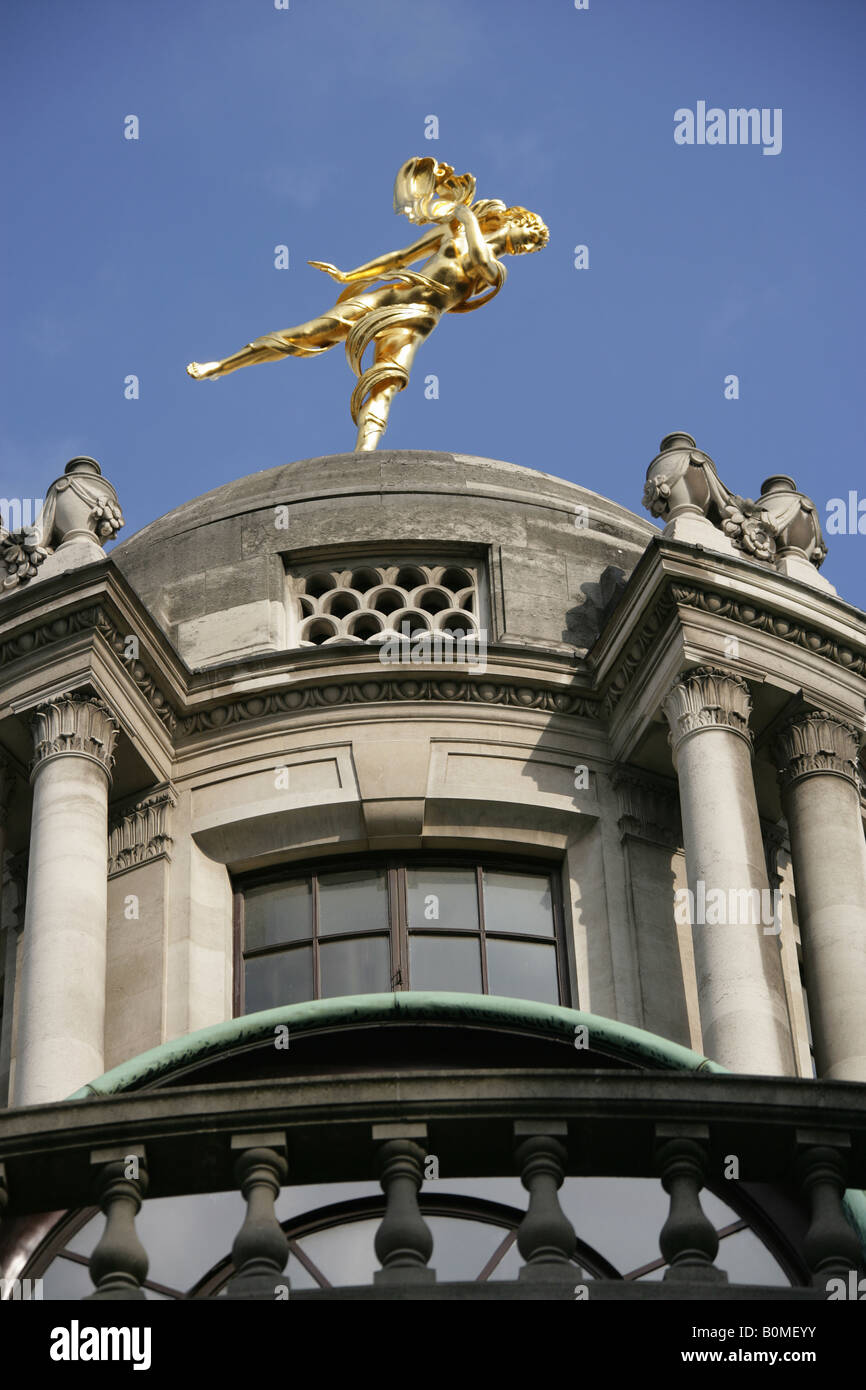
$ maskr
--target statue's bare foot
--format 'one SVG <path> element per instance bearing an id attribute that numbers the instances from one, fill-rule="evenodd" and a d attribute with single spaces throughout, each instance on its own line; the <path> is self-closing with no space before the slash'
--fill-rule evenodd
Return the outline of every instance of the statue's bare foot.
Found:
<path id="1" fill-rule="evenodd" d="M 205 363 L 198 363 L 194 361 L 187 365 L 187 373 L 192 377 L 196 379 L 202 379 L 215 376 L 220 363 L 216 361 Z"/>

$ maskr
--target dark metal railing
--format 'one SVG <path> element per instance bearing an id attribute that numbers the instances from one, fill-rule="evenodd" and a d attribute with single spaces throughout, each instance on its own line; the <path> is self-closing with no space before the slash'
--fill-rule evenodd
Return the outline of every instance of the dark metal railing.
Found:
<path id="1" fill-rule="evenodd" d="M 658 1239 L 667 1270 L 659 1284 L 594 1279 L 583 1285 L 589 1298 L 827 1298 L 828 1280 L 847 1280 L 862 1267 L 863 1248 L 842 1204 L 845 1188 L 866 1188 L 866 1085 L 770 1078 L 522 1069 L 401 1072 L 165 1088 L 7 1111 L 0 1115 L 0 1213 L 12 1218 L 99 1205 L 106 1225 L 89 1261 L 95 1299 L 140 1299 L 149 1261 L 134 1224 L 143 1200 L 240 1188 L 247 1212 L 234 1242 L 229 1298 L 271 1299 L 289 1296 L 286 1237 L 275 1215 L 275 1200 L 290 1175 L 293 1184 L 380 1179 L 386 1206 L 374 1246 L 381 1265 L 372 1286 L 292 1291 L 291 1298 L 575 1298 L 580 1272 L 573 1261 L 578 1238 L 558 1199 L 564 1176 L 658 1177 L 669 1198 L 669 1213 Z M 442 1171 L 463 1177 L 521 1176 L 529 1202 L 517 1236 L 523 1263 L 518 1280 L 471 1284 L 438 1283 L 430 1265 L 434 1239 L 417 1202 L 426 1158 L 434 1153 Z M 794 1203 L 802 1225 L 797 1247 L 806 1273 L 799 1288 L 733 1285 L 715 1263 L 719 1237 L 701 1207 L 700 1190 L 734 1175 Z"/>

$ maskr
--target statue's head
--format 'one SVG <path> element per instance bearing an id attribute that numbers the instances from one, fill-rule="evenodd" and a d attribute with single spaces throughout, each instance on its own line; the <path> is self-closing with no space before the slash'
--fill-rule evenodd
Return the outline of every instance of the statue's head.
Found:
<path id="1" fill-rule="evenodd" d="M 498 252 L 509 254 L 526 254 L 542 249 L 549 241 L 549 229 L 538 215 L 520 206 L 507 207 L 496 199 L 473 203 L 473 210 L 476 214 L 481 228 L 488 240 L 495 238 Z"/>
<path id="2" fill-rule="evenodd" d="M 469 204 L 475 192 L 475 180 L 472 174 L 456 175 L 452 166 L 436 161 L 430 157 L 419 157 L 408 160 L 397 173 L 394 190 L 394 207 L 396 212 L 404 214 L 412 221 L 423 223 L 438 220 L 447 215 L 448 209 L 458 203 Z"/>

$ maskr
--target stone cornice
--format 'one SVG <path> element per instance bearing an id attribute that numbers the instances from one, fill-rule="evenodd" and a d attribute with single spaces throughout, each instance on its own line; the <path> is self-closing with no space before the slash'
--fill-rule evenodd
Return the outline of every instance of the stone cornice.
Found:
<path id="1" fill-rule="evenodd" d="M 694 607 L 711 614 L 768 634 L 803 648 L 811 654 L 824 658 L 857 675 L 866 676 L 866 632 L 863 647 L 859 651 L 839 641 L 827 631 L 822 632 L 814 626 L 800 623 L 778 610 L 759 606 L 752 601 L 735 599 L 728 593 L 715 590 L 710 586 L 706 588 L 672 583 L 670 591 L 673 600 L 678 606 Z"/>
<path id="2" fill-rule="evenodd" d="M 602 689 L 602 709 L 608 717 L 614 712 L 677 612 L 689 609 L 777 639 L 866 680 L 866 627 L 860 613 L 842 600 L 819 595 L 775 574 L 770 578 L 763 566 L 760 578 L 766 591 L 768 578 L 774 592 L 751 597 L 734 589 L 732 584 L 753 582 L 750 562 L 713 557 L 713 567 L 724 571 L 731 586 L 716 587 L 711 573 L 694 573 L 697 564 L 706 564 L 706 557 L 696 558 L 693 548 L 658 538 L 653 542 L 629 579 L 627 587 L 607 621 L 604 631 L 588 655 Z M 792 600 L 806 603 L 811 621 L 785 605 L 784 594 L 775 592 L 779 583 L 792 586 Z M 860 633 L 852 632 L 852 619 L 860 624 Z M 640 596 L 645 587 L 650 591 L 643 605 Z M 846 641 L 839 630 L 851 632 L 851 641 Z M 826 609 L 826 626 L 821 625 L 822 609 Z"/>
<path id="3" fill-rule="evenodd" d="M 474 674 L 425 671 L 381 679 L 382 666 L 354 647 L 327 651 L 275 652 L 206 671 L 190 671 L 125 580 L 108 560 L 70 577 L 65 587 L 51 579 L 39 590 L 6 598 L 2 616 L 7 618 L 0 640 L 0 666 L 18 662 L 96 631 L 100 635 L 169 734 L 185 736 L 260 717 L 361 703 L 427 700 L 502 705 L 595 719 L 601 718 L 600 702 L 590 686 L 590 674 L 577 659 L 508 644 L 488 648 L 488 672 Z M 131 635 L 139 636 L 141 659 L 126 659 L 127 644 Z M 15 632 L 8 619 L 15 617 L 20 630 Z"/>
<path id="4" fill-rule="evenodd" d="M 34 756 L 32 767 L 33 774 L 47 761 L 57 756 L 70 755 L 86 757 L 98 762 L 110 776 L 119 725 L 114 715 L 98 697 L 80 697 L 72 695 L 62 695 L 46 701 L 35 709 L 33 721 Z"/>
<path id="5" fill-rule="evenodd" d="M 500 706 L 594 719 L 601 716 L 598 701 L 583 693 L 574 693 L 565 688 L 552 688 L 528 679 L 517 682 L 486 676 L 398 677 L 378 678 L 381 667 L 377 662 L 377 676 L 325 683 L 246 695 L 194 713 L 181 720 L 179 731 L 181 737 L 214 731 L 246 720 L 319 708 L 329 709 L 362 704 L 427 701 Z"/>
<path id="6" fill-rule="evenodd" d="M 625 650 L 616 663 L 606 681 L 602 704 L 603 713 L 608 717 L 613 712 L 630 685 L 636 673 L 643 665 L 648 654 L 666 628 L 677 607 L 668 593 L 662 592 L 633 633 Z"/>
<path id="7" fill-rule="evenodd" d="M 825 710 L 813 710 L 796 716 L 785 724 L 773 741 L 773 754 L 777 764 L 780 786 L 784 789 L 802 778 L 817 774 L 841 776 L 859 789 L 858 757 L 860 738 L 857 728 Z"/>
<path id="8" fill-rule="evenodd" d="M 0 667 L 27 656 L 34 652 L 88 631 L 98 631 L 122 662 L 132 681 L 153 711 L 170 733 L 178 722 L 172 700 L 140 659 L 126 659 L 125 654 L 130 633 L 121 631 L 107 607 L 100 605 L 92 605 L 50 619 L 0 643 Z"/>
<path id="9" fill-rule="evenodd" d="M 696 731 L 710 727 L 727 728 L 744 738 L 751 748 L 752 736 L 749 724 L 752 702 L 748 685 L 741 677 L 717 667 L 703 666 L 687 671 L 673 686 L 663 702 L 663 709 L 670 726 L 670 741 L 675 753 L 683 739 Z"/>
<path id="10" fill-rule="evenodd" d="M 45 670 L 57 654 L 96 633 L 103 652 L 148 705 L 167 736 L 186 737 L 255 718 L 355 704 L 420 700 L 509 706 L 595 719 L 609 718 L 654 660 L 674 625 L 689 622 L 689 609 L 698 614 L 789 644 L 851 676 L 848 694 L 855 696 L 857 679 L 866 681 L 866 631 L 856 610 L 839 599 L 820 596 L 746 561 L 714 557 L 711 563 L 691 547 L 659 538 L 650 544 L 586 663 L 549 656 L 528 646 L 490 645 L 487 674 L 408 672 L 381 677 L 380 668 L 353 650 L 296 654 L 276 652 L 205 671 L 191 671 L 110 559 L 6 597 L 0 613 L 0 667 L 21 663 L 24 670 L 37 669 L 43 690 Z M 132 634 L 139 638 L 140 658 L 128 659 L 127 645 Z M 785 589 L 791 592 L 791 607 L 785 608 Z M 813 694 L 816 705 L 831 697 Z M 713 581 L 722 571 L 727 585 Z"/>
<path id="11" fill-rule="evenodd" d="M 177 804 L 173 791 L 166 787 L 141 800 L 132 807 L 112 819 L 109 829 L 109 878 L 141 863 L 169 855 L 173 841 L 168 832 L 169 811 Z"/>
<path id="12" fill-rule="evenodd" d="M 121 632 L 105 608 L 97 607 L 94 613 L 94 625 L 125 665 L 133 682 L 154 713 L 172 734 L 177 725 L 177 713 L 169 696 L 140 659 L 127 659 L 124 654 L 130 634 Z"/>

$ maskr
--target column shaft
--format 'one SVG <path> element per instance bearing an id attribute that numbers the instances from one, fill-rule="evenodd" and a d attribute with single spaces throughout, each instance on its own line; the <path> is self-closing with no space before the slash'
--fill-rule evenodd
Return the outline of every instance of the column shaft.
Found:
<path id="1" fill-rule="evenodd" d="M 866 1082 L 866 839 L 863 832 L 856 761 L 859 741 L 857 730 L 824 711 L 815 711 L 790 722 L 776 740 L 775 750 L 780 772 L 783 805 L 789 829 L 814 1052 L 819 1076 Z"/>
<path id="2" fill-rule="evenodd" d="M 22 988 L 16 1066 L 15 1104 L 26 1105 L 59 1100 L 104 1070 L 103 1053 L 107 927 L 107 815 L 109 772 L 117 727 L 111 715 L 99 702 L 62 697 L 37 709 L 35 723 L 36 758 L 33 773 L 34 794 L 22 966 Z"/>
<path id="3" fill-rule="evenodd" d="M 776 929 L 768 881 L 751 766 L 751 736 L 747 725 L 752 704 L 747 684 L 738 677 L 714 668 L 699 668 L 686 674 L 674 687 L 664 703 L 678 772 L 704 1052 L 733 1071 L 777 1075 L 794 1074 L 794 1062 Z"/>

